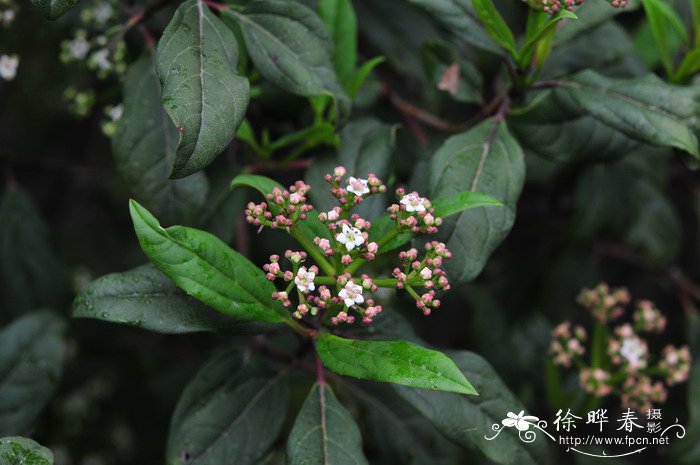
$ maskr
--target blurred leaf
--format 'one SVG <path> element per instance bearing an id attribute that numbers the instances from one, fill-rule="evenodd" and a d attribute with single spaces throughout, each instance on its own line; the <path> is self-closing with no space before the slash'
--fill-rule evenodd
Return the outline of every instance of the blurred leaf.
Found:
<path id="1" fill-rule="evenodd" d="M 335 69 L 340 80 L 347 89 L 347 85 L 353 74 L 358 61 L 357 38 L 357 21 L 351 0 L 320 0 L 318 5 L 319 15 L 328 28 L 332 37 L 335 47 Z"/>
<path id="2" fill-rule="evenodd" d="M 0 465 L 52 465 L 54 461 L 52 452 L 31 439 L 24 437 L 8 437 L 0 438 Z"/>
<path id="3" fill-rule="evenodd" d="M 66 353 L 66 342 L 65 338 L 66 322 L 52 311 L 43 310 L 28 314 L 14 321 L 0 331 L 0 436 L 27 433 L 53 394 L 63 370 Z"/>
<path id="4" fill-rule="evenodd" d="M 585 2 L 576 9 L 577 21 L 567 21 L 562 29 L 557 32 L 555 43 L 563 43 L 605 23 L 612 23 L 611 19 L 617 15 L 629 13 L 636 11 L 641 5 L 641 0 L 628 0 L 626 8 L 612 8 L 608 2 L 597 1 L 589 2 Z"/>
<path id="5" fill-rule="evenodd" d="M 470 45 L 478 47 L 490 52 L 500 54 L 501 51 L 494 41 L 489 38 L 489 36 L 482 25 L 472 0 L 407 0 L 411 3 L 419 6 L 435 18 L 438 22 L 455 36 Z"/>
<path id="6" fill-rule="evenodd" d="M 507 24 L 494 5 L 492 0 L 472 0 L 474 8 L 481 22 L 489 35 L 496 43 L 507 51 L 513 58 L 517 58 L 518 54 L 516 50 L 515 40 L 512 32 Z"/>
<path id="7" fill-rule="evenodd" d="M 6 321 L 25 312 L 44 306 L 57 305 L 67 293 L 68 286 L 65 266 L 52 249 L 48 229 L 28 194 L 20 186 L 13 185 L 8 188 L 0 198 L 0 274 L 0 321 Z"/>
<path id="8" fill-rule="evenodd" d="M 229 145 L 244 117 L 249 98 L 249 85 L 247 79 L 237 74 L 238 48 L 234 34 L 212 13 L 202 0 L 188 0 L 178 8 L 159 42 L 156 57 L 156 69 L 162 85 L 162 101 L 168 114 L 176 125 L 180 136 L 170 177 L 179 178 L 195 173 L 206 166 Z"/>
<path id="9" fill-rule="evenodd" d="M 156 266 L 177 285 L 191 295 L 221 312 L 243 321 L 260 321 L 272 323 L 281 323 L 290 318 L 288 313 L 280 303 L 271 299 L 271 295 L 275 290 L 273 284 L 266 279 L 263 272 L 247 259 L 211 234 L 200 230 L 178 226 L 163 229 L 156 218 L 136 202 L 132 200 L 129 204 L 134 227 L 143 251 Z"/>
<path id="10" fill-rule="evenodd" d="M 359 465 L 368 464 L 362 449 L 362 439 L 358 428 L 350 414 L 337 399 L 329 386 L 325 383 L 315 383 L 303 404 L 290 433 L 287 443 L 287 464 L 292 465 L 346 465 L 355 464 Z"/>
<path id="11" fill-rule="evenodd" d="M 265 78 L 294 94 L 305 96 L 315 96 L 325 94 L 334 95 L 343 114 L 349 113 L 349 100 L 342 90 L 333 63 L 334 52 L 332 39 L 323 22 L 313 10 L 299 3 L 277 0 L 261 0 L 248 4 L 240 9 L 232 7 L 222 11 L 239 22 L 247 49 L 256 67 Z"/>
<path id="12" fill-rule="evenodd" d="M 613 80 L 600 75 L 594 71 L 588 70 L 578 74 L 569 81 L 564 82 L 564 90 L 583 108 L 595 118 L 635 139 L 654 145 L 674 147 L 683 150 L 696 157 L 700 157 L 697 139 L 689 125 L 698 113 L 698 90 L 690 88 L 684 88 L 667 84 L 651 74 L 641 78 L 625 80 Z"/>
<path id="13" fill-rule="evenodd" d="M 124 114 L 117 124 L 117 128 L 112 140 L 112 149 L 117 171 L 125 183 L 130 194 L 165 222 L 169 224 L 178 223 L 191 224 L 199 213 L 205 201 L 208 188 L 208 183 L 204 173 L 196 173 L 184 179 L 178 180 L 167 179 L 177 144 L 177 130 L 164 110 L 160 100 L 160 87 L 151 55 L 142 58 L 134 63 L 127 74 L 123 92 L 124 98 Z"/>
<path id="14" fill-rule="evenodd" d="M 434 87 L 438 88 L 450 66 L 458 65 L 457 90 L 445 89 L 455 100 L 466 103 L 479 103 L 483 101 L 483 80 L 477 68 L 470 62 L 459 56 L 457 52 L 448 42 L 438 41 L 432 41 L 425 44 L 421 53 L 425 72 L 430 82 Z"/>
<path id="15" fill-rule="evenodd" d="M 113 273 L 102 277 L 93 282 L 77 296 L 73 306 L 73 316 L 80 318 L 92 318 L 139 327 L 161 333 L 173 334 L 206 331 L 221 331 L 231 333 L 253 334 L 263 332 L 265 326 L 255 323 L 238 321 L 215 311 L 188 295 L 150 263 L 122 273 Z"/>
<path id="16" fill-rule="evenodd" d="M 354 98 L 360 91 L 372 72 L 377 66 L 385 61 L 385 59 L 382 55 L 371 59 L 363 63 L 351 76 L 348 80 L 345 86 L 347 93 Z"/>
<path id="17" fill-rule="evenodd" d="M 686 54 L 675 73 L 674 78 L 675 82 L 683 82 L 699 72 L 700 70 L 700 48 L 694 48 Z"/>
<path id="18" fill-rule="evenodd" d="M 216 353 L 200 370 L 183 391 L 172 418 L 166 451 L 166 460 L 169 465 L 220 465 L 225 464 L 248 465 L 257 464 L 278 437 L 285 419 L 289 394 L 286 371 L 268 369 L 254 362 L 246 362 L 243 352 L 232 348 Z"/>
<path id="19" fill-rule="evenodd" d="M 525 42 L 518 52 L 519 61 L 524 67 L 529 63 L 535 48 L 542 39 L 553 31 L 558 25 L 559 21 L 566 19 L 577 19 L 576 15 L 569 11 L 564 9 L 559 11 L 558 13 L 546 21 L 542 23 L 541 27 L 534 31 L 531 36 Z"/>
<path id="20" fill-rule="evenodd" d="M 235 166 L 227 169 L 218 170 L 210 175 L 210 190 L 205 205 L 200 216 L 199 223 L 201 229 L 208 231 L 220 238 L 224 242 L 229 243 L 237 231 L 237 225 L 244 220 L 243 216 L 247 198 L 247 192 L 240 190 L 231 190 L 230 185 L 231 177 L 239 171 Z"/>
<path id="21" fill-rule="evenodd" d="M 661 61 L 665 69 L 667 76 L 672 76 L 673 72 L 673 57 L 675 53 L 668 42 L 669 31 L 667 27 L 670 25 L 674 32 L 680 36 L 684 41 L 688 42 L 688 35 L 682 21 L 671 5 L 662 0 L 641 0 L 653 35 L 655 40 Z"/>
<path id="22" fill-rule="evenodd" d="M 502 434 L 492 441 L 484 439 L 495 434 L 491 428 L 493 424 L 499 424 L 508 412 L 518 412 L 526 409 L 518 399 L 510 392 L 490 365 L 478 355 L 466 351 L 449 353 L 464 375 L 469 377 L 480 394 L 479 396 L 461 396 L 449 393 L 423 391 L 399 386 L 394 387 L 399 396 L 405 400 L 430 420 L 447 437 L 466 448 L 479 450 L 491 461 L 498 464 L 529 465 L 546 463 L 546 445 L 542 440 L 531 443 L 522 442 L 518 437 L 518 431 L 514 428 L 505 428 Z"/>
<path id="23" fill-rule="evenodd" d="M 413 388 L 439 390 L 467 394 L 477 394 L 474 389 L 450 359 L 440 352 L 432 350 L 404 341 L 367 341 L 346 339 L 328 334 L 320 334 L 317 339 L 316 348 L 319 356 L 326 367 L 336 373 L 357 378 L 394 383 L 409 386 Z"/>
<path id="24" fill-rule="evenodd" d="M 463 212 L 445 221 L 438 236 L 453 253 L 453 258 L 444 264 L 452 282 L 462 283 L 472 279 L 480 273 L 490 255 L 510 231 L 515 218 L 515 207 L 523 185 L 525 176 L 523 154 L 517 142 L 510 134 L 504 122 L 492 118 L 486 120 L 468 131 L 448 138 L 432 157 L 429 169 L 429 194 L 431 198 L 444 198 L 467 191 L 480 192 L 491 196 L 502 202 L 504 206 L 475 208 Z"/>
<path id="25" fill-rule="evenodd" d="M 79 4 L 80 0 L 32 0 L 32 4 L 48 19 L 54 20 L 60 17 Z"/>

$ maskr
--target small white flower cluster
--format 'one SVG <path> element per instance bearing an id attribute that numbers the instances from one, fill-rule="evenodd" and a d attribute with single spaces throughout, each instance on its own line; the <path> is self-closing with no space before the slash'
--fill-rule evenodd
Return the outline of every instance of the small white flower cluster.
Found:
<path id="1" fill-rule="evenodd" d="M 116 131 L 117 123 L 121 118 L 124 112 L 124 108 L 122 104 L 113 106 L 109 105 L 104 108 L 104 113 L 108 120 L 103 121 L 101 125 L 102 130 L 104 134 L 108 137 L 112 137 Z"/>
<path id="2" fill-rule="evenodd" d="M 0 57 L 0 77 L 4 80 L 9 81 L 13 80 L 16 76 L 19 64 L 19 57 L 16 55 L 10 55 L 2 54 Z"/>
<path id="3" fill-rule="evenodd" d="M 99 35 L 90 39 L 88 32 L 84 29 L 77 29 L 72 39 L 62 41 L 59 57 L 63 63 L 83 62 L 87 65 L 88 69 L 94 70 L 100 79 L 104 79 L 113 74 L 120 75 L 124 73 L 127 66 L 125 61 L 126 47 L 124 40 L 111 41 L 106 35 Z"/>
<path id="4" fill-rule="evenodd" d="M 87 6 L 81 10 L 81 20 L 88 25 L 93 25 L 99 28 L 103 28 L 116 16 L 115 5 L 112 1 L 100 0 L 91 5 Z"/>

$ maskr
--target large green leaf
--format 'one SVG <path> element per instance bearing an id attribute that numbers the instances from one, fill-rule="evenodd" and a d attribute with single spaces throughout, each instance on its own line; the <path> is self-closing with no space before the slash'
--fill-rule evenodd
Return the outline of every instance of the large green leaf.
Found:
<path id="1" fill-rule="evenodd" d="M 65 14 L 67 12 L 74 7 L 79 4 L 80 0 L 32 0 L 32 4 L 48 19 L 54 20 Z"/>
<path id="2" fill-rule="evenodd" d="M 484 438 L 493 436 L 492 424 L 501 424 L 508 412 L 519 412 L 526 409 L 508 389 L 490 365 L 482 357 L 470 352 L 452 352 L 450 355 L 464 375 L 469 377 L 480 394 L 479 396 L 460 396 L 448 393 L 423 391 L 399 386 L 393 386 L 398 394 L 426 417 L 447 437 L 467 448 L 480 450 L 491 462 L 500 464 L 525 465 L 534 465 L 546 463 L 546 438 L 540 438 L 532 443 L 521 442 L 516 428 L 507 428 L 496 439 L 489 441 Z"/>
<path id="3" fill-rule="evenodd" d="M 137 236 L 144 252 L 153 263 L 177 285 L 191 295 L 217 310 L 240 320 L 279 323 L 289 319 L 288 313 L 280 303 L 271 299 L 271 293 L 275 291 L 273 284 L 268 281 L 261 270 L 248 260 L 211 234 L 195 229 L 178 226 L 174 226 L 166 229 L 162 228 L 155 217 L 138 203 L 132 200 L 129 205 Z"/>
<path id="4" fill-rule="evenodd" d="M 0 438 L 0 465 L 52 465 L 54 461 L 52 452 L 31 439 L 24 437 L 8 437 Z"/>
<path id="5" fill-rule="evenodd" d="M 407 0 L 411 3 L 421 7 L 430 14 L 444 27 L 458 38 L 469 44 L 494 53 L 502 53 L 498 45 L 489 36 L 482 25 L 472 0 Z"/>
<path id="6" fill-rule="evenodd" d="M 635 139 L 654 145 L 673 147 L 684 151 L 696 157 L 700 157 L 697 139 L 690 125 L 696 124 L 695 118 L 698 113 L 698 90 L 694 88 L 685 88 L 668 84 L 653 75 L 627 80 L 613 80 L 589 70 L 575 75 L 572 79 L 563 82 L 563 88 L 578 104 L 595 118 Z"/>
<path id="7" fill-rule="evenodd" d="M 28 431 L 39 414 L 52 396 L 63 369 L 66 351 L 65 333 L 66 329 L 65 321 L 53 312 L 47 311 L 40 311 L 28 314 L 14 321 L 0 332 L 0 436 L 20 434 Z"/>
<path id="8" fill-rule="evenodd" d="M 218 353 L 207 362 L 183 391 L 172 418 L 166 451 L 167 465 L 223 465 L 227 464 L 246 465 L 257 464 L 273 444 L 280 432 L 285 419 L 289 393 L 286 371 L 272 370 L 261 366 L 255 361 L 247 362 L 243 352 L 232 348 Z"/>
<path id="9" fill-rule="evenodd" d="M 320 16 L 328 28 L 332 37 L 335 47 L 335 67 L 341 82 L 345 84 L 349 81 L 354 73 L 357 62 L 357 22 L 355 12 L 353 8 L 351 0 L 320 0 L 318 6 Z"/>
<path id="10" fill-rule="evenodd" d="M 360 432 L 351 415 L 337 399 L 329 386 L 325 383 L 317 383 L 312 388 L 303 404 L 288 438 L 287 445 L 287 465 L 363 465 L 368 463 L 363 454 L 361 437 Z"/>
<path id="11" fill-rule="evenodd" d="M 491 196 L 502 202 L 504 206 L 488 206 L 470 209 L 449 218 L 444 222 L 437 237 L 444 242 L 453 253 L 453 258 L 444 266 L 453 282 L 464 282 L 472 279 L 480 273 L 490 255 L 510 231 L 515 218 L 515 207 L 523 185 L 525 176 L 523 154 L 517 142 L 508 131 L 505 122 L 494 119 L 488 119 L 466 132 L 449 138 L 436 152 L 429 165 L 428 189 L 430 198 L 445 198 L 465 191 L 480 192 Z"/>
<path id="12" fill-rule="evenodd" d="M 241 333 L 263 332 L 265 326 L 252 322 L 242 322 L 217 312 L 189 296 L 153 265 L 149 264 L 124 272 L 109 274 L 98 279 L 80 292 L 73 305 L 73 317 L 92 318 L 139 327 L 157 332 L 173 334 L 206 331 L 217 331 Z"/>
<path id="13" fill-rule="evenodd" d="M 0 263 L 0 321 L 6 321 L 25 312 L 44 306 L 53 305 L 61 301 L 66 294 L 68 286 L 65 266 L 52 249 L 49 234 L 49 229 L 28 194 L 19 186 L 11 185 L 0 198 Z"/>
<path id="14" fill-rule="evenodd" d="M 261 0 L 250 3 L 241 9 L 232 8 L 224 10 L 225 14 L 230 15 L 239 22 L 246 47 L 256 67 L 264 77 L 290 92 L 304 96 L 315 96 L 329 93 L 337 98 L 342 108 L 347 108 L 348 102 L 338 81 L 333 62 L 334 51 L 332 38 L 323 22 L 314 11 L 300 3 L 277 0 Z"/>
<path id="15" fill-rule="evenodd" d="M 203 0 L 188 0 L 178 8 L 159 42 L 156 57 L 156 69 L 162 85 L 162 100 L 167 112 L 177 127 L 180 136 L 170 177 L 175 178 L 183 177 L 202 169 L 229 145 L 243 119 L 249 99 L 249 85 L 247 79 L 237 74 L 238 49 L 234 34 L 208 9 Z"/>
<path id="16" fill-rule="evenodd" d="M 322 334 L 317 338 L 316 349 L 325 367 L 337 373 L 357 378 L 394 383 L 417 388 L 447 391 L 465 394 L 476 394 L 475 390 L 450 359 L 440 352 L 422 347 L 405 341 L 368 341 L 347 339 L 328 334 Z"/>
<path id="17" fill-rule="evenodd" d="M 112 140 L 112 149 L 117 171 L 126 185 L 130 194 L 166 223 L 192 223 L 205 203 L 208 185 L 205 173 L 196 173 L 184 179 L 176 180 L 167 179 L 176 149 L 178 133 L 160 102 L 160 87 L 151 55 L 142 58 L 133 64 L 127 74 L 123 92 L 124 98 L 124 114 L 117 124 L 117 128 Z"/>

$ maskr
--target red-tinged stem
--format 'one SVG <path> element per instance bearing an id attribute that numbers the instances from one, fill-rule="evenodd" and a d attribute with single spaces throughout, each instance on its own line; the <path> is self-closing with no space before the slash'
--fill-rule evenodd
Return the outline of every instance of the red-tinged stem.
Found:
<path id="1" fill-rule="evenodd" d="M 211 8 L 215 10 L 220 11 L 227 9 L 227 5 L 211 1 L 212 0 L 204 0 L 205 4 Z"/>
<path id="2" fill-rule="evenodd" d="M 324 368 L 320 358 L 316 352 L 315 356 L 316 362 L 316 366 L 317 382 L 322 385 L 326 383 L 325 378 L 325 368 Z"/>
<path id="3" fill-rule="evenodd" d="M 139 27 L 139 31 L 144 39 L 146 45 L 151 51 L 155 50 L 155 41 L 153 37 L 148 30 L 148 29 L 144 24 L 140 24 Z"/>

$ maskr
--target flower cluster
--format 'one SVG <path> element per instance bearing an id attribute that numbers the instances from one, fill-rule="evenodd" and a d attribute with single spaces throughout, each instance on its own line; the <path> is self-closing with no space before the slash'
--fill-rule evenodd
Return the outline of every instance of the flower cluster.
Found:
<path id="1" fill-rule="evenodd" d="M 442 223 L 442 219 L 434 215 L 435 211 L 431 203 L 428 199 L 422 197 L 416 192 L 412 192 L 407 194 L 403 188 L 396 189 L 396 194 L 399 199 L 399 203 L 391 205 L 387 210 L 389 212 L 391 219 L 395 221 L 401 231 L 416 233 L 433 233 L 437 232 L 438 228 Z"/>
<path id="2" fill-rule="evenodd" d="M 649 344 L 641 334 L 662 334 L 666 326 L 666 319 L 650 300 L 639 300 L 635 302 L 631 321 L 612 326 L 612 322 L 622 317 L 631 299 L 628 291 L 624 288 L 612 289 L 603 282 L 592 289 L 584 289 L 577 298 L 578 302 L 590 312 L 596 321 L 588 350 L 584 346 L 587 332 L 580 326 L 572 327 L 569 322 L 562 323 L 553 330 L 550 351 L 554 364 L 568 368 L 574 366 L 579 368 L 579 383 L 582 389 L 598 398 L 613 394 L 619 395 L 622 405 L 641 411 L 650 408 L 652 404 L 665 402 L 668 387 L 687 380 L 691 362 L 688 347 L 676 348 L 670 345 L 666 346 L 658 357 L 652 356 Z M 590 366 L 583 358 L 585 352 L 591 352 Z"/>
<path id="3" fill-rule="evenodd" d="M 18 7 L 13 0 L 0 0 L 0 26 L 4 27 L 8 27 L 14 22 L 17 13 Z"/>
<path id="4" fill-rule="evenodd" d="M 297 221 L 306 219 L 307 213 L 313 209 L 313 206 L 307 203 L 306 194 L 311 187 L 302 181 L 298 181 L 286 191 L 276 187 L 265 196 L 267 201 L 257 204 L 250 201 L 245 211 L 246 215 L 246 220 L 253 225 L 261 227 L 267 226 L 274 229 L 281 228 L 290 229 Z"/>
<path id="5" fill-rule="evenodd" d="M 3 80 L 10 81 L 14 79 L 16 75 L 19 64 L 19 57 L 16 55 L 8 55 L 2 54 L 0 57 L 0 76 Z"/>
<path id="6" fill-rule="evenodd" d="M 571 366 L 574 359 L 581 356 L 585 353 L 585 349 L 584 344 L 587 338 L 586 330 L 580 326 L 573 327 L 569 322 L 563 322 L 556 327 L 552 332 L 552 340 L 550 344 L 550 353 L 552 354 L 554 364 L 569 368 Z"/>
<path id="7" fill-rule="evenodd" d="M 89 38 L 86 30 L 82 29 L 78 29 L 72 39 L 68 40 L 64 40 L 61 44 L 61 51 L 59 57 L 63 63 L 81 62 L 85 62 L 88 68 L 94 71 L 100 79 L 104 79 L 113 74 L 120 75 L 126 71 L 126 43 L 122 40 L 111 41 L 106 35 L 99 35 L 93 38 Z"/>
<path id="8" fill-rule="evenodd" d="M 427 242 L 422 258 L 415 247 L 398 254 L 401 267 L 394 268 L 391 278 L 374 278 L 365 273 L 357 275 L 357 271 L 365 264 L 373 261 L 384 245 L 404 233 L 417 232 L 435 232 L 442 220 L 435 218 L 431 202 L 415 193 L 406 194 L 402 189 L 398 189 L 399 204 L 390 207 L 390 220 L 373 229 L 372 223 L 351 210 L 372 195 L 386 192 L 386 188 L 379 178 L 370 173 L 367 178 L 347 177 L 347 170 L 340 166 L 324 177 L 339 204 L 330 210 L 318 213 L 318 221 L 313 228 L 300 225 L 314 208 L 306 199 L 310 187 L 300 180 L 287 190 L 276 188 L 265 195 L 265 201 L 258 204 L 250 202 L 245 211 L 247 221 L 255 226 L 286 230 L 304 246 L 305 251 L 286 251 L 287 264 L 281 264 L 279 255 L 273 255 L 263 268 L 269 281 L 284 281 L 285 290 L 273 292 L 272 298 L 293 310 L 292 316 L 311 325 L 326 324 L 332 325 L 351 324 L 358 319 L 367 325 L 382 312 L 382 307 L 368 294 L 377 292 L 379 287 L 405 289 L 415 300 L 417 306 L 426 316 L 441 305 L 437 292 L 449 290 L 450 286 L 442 265 L 452 256 L 443 243 Z M 303 236 L 312 229 L 317 235 L 311 238 Z M 310 266 L 305 263 L 312 258 L 316 264 Z"/>
<path id="9" fill-rule="evenodd" d="M 606 323 L 617 319 L 624 313 L 624 308 L 630 301 L 630 297 L 629 293 L 626 289 L 622 288 L 611 289 L 606 283 L 601 283 L 593 289 L 583 289 L 577 298 L 578 303 L 590 311 L 594 318 L 601 323 Z"/>
<path id="10" fill-rule="evenodd" d="M 584 0 L 525 0 L 531 8 L 543 11 L 551 15 L 553 15 L 562 10 L 573 10 L 574 8 L 583 4 Z M 609 0 L 610 6 L 617 8 L 624 8 L 627 4 L 627 0 Z"/>

